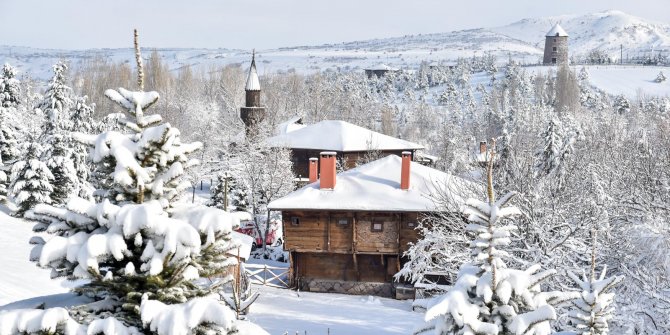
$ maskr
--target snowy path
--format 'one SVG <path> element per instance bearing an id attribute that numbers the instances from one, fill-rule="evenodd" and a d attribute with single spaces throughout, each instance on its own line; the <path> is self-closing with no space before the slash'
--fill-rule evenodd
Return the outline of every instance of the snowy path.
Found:
<path id="1" fill-rule="evenodd" d="M 38 268 L 35 263 L 29 261 L 30 251 L 32 247 L 27 241 L 36 234 L 32 232 L 33 223 L 8 216 L 6 207 L 0 204 L 0 265 L 1 271 L 0 300 L 0 307 L 14 301 L 26 299 L 34 297 L 68 292 L 68 288 L 61 285 L 64 280 L 50 280 L 50 271 Z"/>
<path id="2" fill-rule="evenodd" d="M 409 334 L 418 326 L 422 324 L 424 313 L 411 312 L 411 301 L 402 301 L 384 298 L 325 293 L 298 292 L 291 290 L 266 287 L 253 285 L 252 290 L 261 292 L 259 299 L 251 307 L 249 319 L 263 328 L 271 334 L 283 334 L 287 332 L 291 335 L 298 333 L 312 335 L 399 334 Z"/>

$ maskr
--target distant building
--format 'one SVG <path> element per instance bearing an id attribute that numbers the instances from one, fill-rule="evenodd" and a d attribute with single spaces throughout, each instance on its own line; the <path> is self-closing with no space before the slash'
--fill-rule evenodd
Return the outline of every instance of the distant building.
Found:
<path id="1" fill-rule="evenodd" d="M 367 68 L 364 70 L 366 74 L 369 79 L 375 76 L 378 78 L 380 78 L 384 76 L 389 72 L 399 71 L 398 70 L 389 66 L 385 64 L 379 64 L 375 66 L 370 68 Z"/>
<path id="2" fill-rule="evenodd" d="M 261 92 L 260 83 L 255 62 L 255 51 L 252 55 L 252 59 L 245 87 L 246 98 L 245 101 L 245 106 L 240 108 L 240 117 L 244 123 L 246 132 L 248 134 L 253 131 L 254 127 L 265 118 L 266 108 L 261 106 L 260 99 Z"/>
<path id="3" fill-rule="evenodd" d="M 546 35 L 543 63 L 544 65 L 561 64 L 568 64 L 568 35 L 562 27 L 557 22 Z"/>

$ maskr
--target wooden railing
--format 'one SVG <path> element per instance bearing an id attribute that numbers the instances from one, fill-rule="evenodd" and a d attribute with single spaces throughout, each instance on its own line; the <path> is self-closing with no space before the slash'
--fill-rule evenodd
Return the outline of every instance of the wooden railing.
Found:
<path id="1" fill-rule="evenodd" d="M 262 285 L 280 288 L 289 288 L 288 279 L 289 267 L 282 267 L 270 266 L 263 264 L 245 264 L 244 267 L 249 279 L 252 284 Z"/>

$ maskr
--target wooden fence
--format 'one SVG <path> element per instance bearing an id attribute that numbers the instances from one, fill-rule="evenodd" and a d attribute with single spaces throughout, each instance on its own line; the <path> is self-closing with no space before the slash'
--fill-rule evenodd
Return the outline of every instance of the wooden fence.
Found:
<path id="1" fill-rule="evenodd" d="M 289 267 L 282 267 L 270 266 L 263 264 L 247 264 L 243 265 L 251 283 L 254 284 L 280 288 L 289 288 L 288 279 Z"/>

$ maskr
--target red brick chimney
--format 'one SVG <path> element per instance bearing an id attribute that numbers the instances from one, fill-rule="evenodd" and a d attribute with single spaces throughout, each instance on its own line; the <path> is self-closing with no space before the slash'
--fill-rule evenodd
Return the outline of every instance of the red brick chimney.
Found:
<path id="1" fill-rule="evenodd" d="M 313 157 L 309 159 L 309 183 L 313 183 L 317 181 L 318 177 L 318 158 Z"/>
<path id="2" fill-rule="evenodd" d="M 407 151 L 403 151 L 402 153 L 401 176 L 400 188 L 403 190 L 408 190 L 410 185 L 410 174 L 411 156 L 411 152 Z"/>
<path id="3" fill-rule="evenodd" d="M 320 189 L 334 189 L 336 182 L 336 152 L 320 152 Z"/>
<path id="4" fill-rule="evenodd" d="M 487 149 L 487 142 L 485 141 L 480 141 L 479 148 L 479 153 L 482 154 L 486 153 Z"/>

